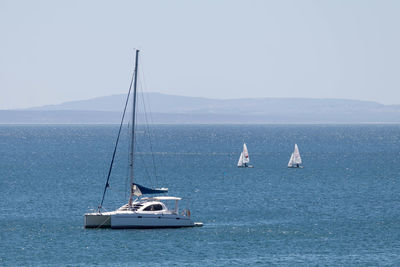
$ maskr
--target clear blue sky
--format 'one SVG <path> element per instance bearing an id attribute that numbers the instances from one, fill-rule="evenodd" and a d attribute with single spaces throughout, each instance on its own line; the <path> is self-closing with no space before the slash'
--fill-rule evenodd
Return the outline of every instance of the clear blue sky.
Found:
<path id="1" fill-rule="evenodd" d="M 164 93 L 217 98 L 276 97 L 346 98 L 377 101 L 386 104 L 400 104 L 400 1 L 277 1 L 222 1 L 40 1 L 0 0 L 0 109 L 27 107 L 122 93 L 127 92 L 133 63 L 133 48 L 141 48 L 141 66 L 144 73 L 148 91 L 155 91 Z"/>

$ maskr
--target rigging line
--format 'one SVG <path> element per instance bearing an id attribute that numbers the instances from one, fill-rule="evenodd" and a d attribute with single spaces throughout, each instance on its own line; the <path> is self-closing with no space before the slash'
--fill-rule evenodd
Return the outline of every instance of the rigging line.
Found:
<path id="1" fill-rule="evenodd" d="M 135 76 L 134 72 L 132 76 L 125 105 L 121 121 L 119 129 L 118 134 L 115 145 L 113 153 L 112 158 L 109 169 L 107 179 L 103 193 L 102 199 L 100 204 L 98 208 L 100 212 L 100 210 L 102 207 L 105 196 L 106 191 L 109 186 L 109 181 L 112 170 L 113 165 L 117 149 L 121 131 L 123 124 L 124 118 L 125 116 L 131 90 L 133 84 L 134 76 Z"/>
<path id="2" fill-rule="evenodd" d="M 142 94 L 142 98 L 144 109 L 146 124 L 148 132 L 149 143 L 150 145 L 150 150 L 152 155 L 152 159 L 154 168 L 154 172 L 156 183 L 158 183 L 158 179 L 159 177 L 157 169 L 157 167 L 154 155 L 152 141 L 151 141 L 149 124 L 147 116 L 146 106 L 145 104 L 146 102 L 144 98 L 144 94 L 143 92 Z M 142 75 L 141 76 L 143 77 L 143 82 L 144 86 L 142 88 L 142 93 L 145 89 L 147 92 L 147 86 L 144 73 L 144 70 L 141 70 Z M 152 115 L 151 106 L 149 105 L 148 107 L 150 119 L 150 122 L 153 123 L 154 121 L 152 117 Z M 148 99 L 148 95 L 147 97 L 147 101 L 149 102 Z M 142 80 L 142 79 L 140 79 L 140 83 Z"/>
<path id="3" fill-rule="evenodd" d="M 140 155 L 139 153 L 138 157 L 142 163 L 143 164 L 143 168 L 145 172 L 145 175 L 150 178 L 151 177 L 148 171 L 149 168 L 147 166 L 145 162 L 144 155 Z M 136 140 L 136 146 L 138 149 L 136 150 L 139 150 L 138 142 Z M 154 184 L 152 185 L 154 189 Z"/>
<path id="4" fill-rule="evenodd" d="M 147 136 L 149 139 L 151 153 L 154 158 L 153 152 L 151 146 L 151 140 L 149 135 L 148 134 L 149 133 L 147 117 L 146 116 L 146 112 L 145 103 L 143 97 L 143 90 L 140 78 L 139 76 L 139 85 L 141 89 L 142 89 L 140 93 L 141 93 L 142 98 L 141 98 L 145 116 L 145 125 L 144 136 Z M 150 169 L 145 163 L 144 159 L 144 155 L 141 157 L 144 167 L 146 174 L 148 177 L 153 188 L 157 185 L 157 175 L 155 171 L 155 182 L 152 178 L 152 177 L 148 171 Z M 155 163 L 153 158 L 153 166 L 155 169 Z M 147 134 L 146 132 L 146 127 L 147 129 Z M 137 140 L 136 143 L 137 145 Z"/>
<path id="5" fill-rule="evenodd" d="M 150 152 L 152 160 L 154 173 L 156 185 L 158 182 L 157 167 L 155 161 L 155 160 L 152 143 L 150 134 L 149 121 L 148 123 L 147 112 L 144 98 L 144 94 L 142 92 L 141 97 L 142 95 L 143 108 L 144 106 L 145 122 L 147 123 L 145 123 L 147 131 L 147 136 L 149 140 Z"/>

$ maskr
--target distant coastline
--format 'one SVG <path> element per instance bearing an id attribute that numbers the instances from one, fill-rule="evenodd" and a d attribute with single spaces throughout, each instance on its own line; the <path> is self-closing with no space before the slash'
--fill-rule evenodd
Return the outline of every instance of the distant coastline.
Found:
<path id="1" fill-rule="evenodd" d="M 157 124 L 395 124 L 400 123 L 400 105 L 385 105 L 374 102 L 342 99 L 275 98 L 215 99 L 169 95 L 158 93 L 147 93 L 144 97 L 147 101 L 152 110 L 151 115 L 147 115 L 147 121 Z M 119 124 L 122 113 L 121 107 L 125 99 L 125 95 L 114 95 L 85 100 L 69 102 L 58 105 L 43 106 L 20 110 L 0 110 L 0 124 Z M 139 122 L 145 122 L 146 118 L 139 108 Z"/>

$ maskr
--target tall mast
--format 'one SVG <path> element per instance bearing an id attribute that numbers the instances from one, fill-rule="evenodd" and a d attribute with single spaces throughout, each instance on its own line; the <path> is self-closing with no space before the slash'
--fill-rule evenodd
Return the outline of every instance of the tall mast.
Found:
<path id="1" fill-rule="evenodd" d="M 138 68 L 139 50 L 136 50 L 135 70 L 134 73 L 134 83 L 133 100 L 132 121 L 131 141 L 130 152 L 130 191 L 129 206 L 133 205 L 132 204 L 133 193 L 134 169 L 134 155 L 135 135 L 135 126 L 136 106 L 137 78 Z"/>

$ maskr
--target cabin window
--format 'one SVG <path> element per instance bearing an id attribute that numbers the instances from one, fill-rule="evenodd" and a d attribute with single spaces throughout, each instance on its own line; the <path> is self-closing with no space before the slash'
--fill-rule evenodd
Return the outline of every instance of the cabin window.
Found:
<path id="1" fill-rule="evenodd" d="M 157 204 L 155 205 L 154 206 L 154 210 L 157 211 L 163 210 L 163 208 L 161 204 Z"/>
<path id="2" fill-rule="evenodd" d="M 161 204 L 154 204 L 156 205 L 151 205 L 145 208 L 144 211 L 158 211 L 163 210 L 163 208 Z"/>
<path id="3" fill-rule="evenodd" d="M 147 207 L 143 210 L 146 211 L 150 211 L 154 210 L 153 207 L 153 205 L 151 205 Z"/>

